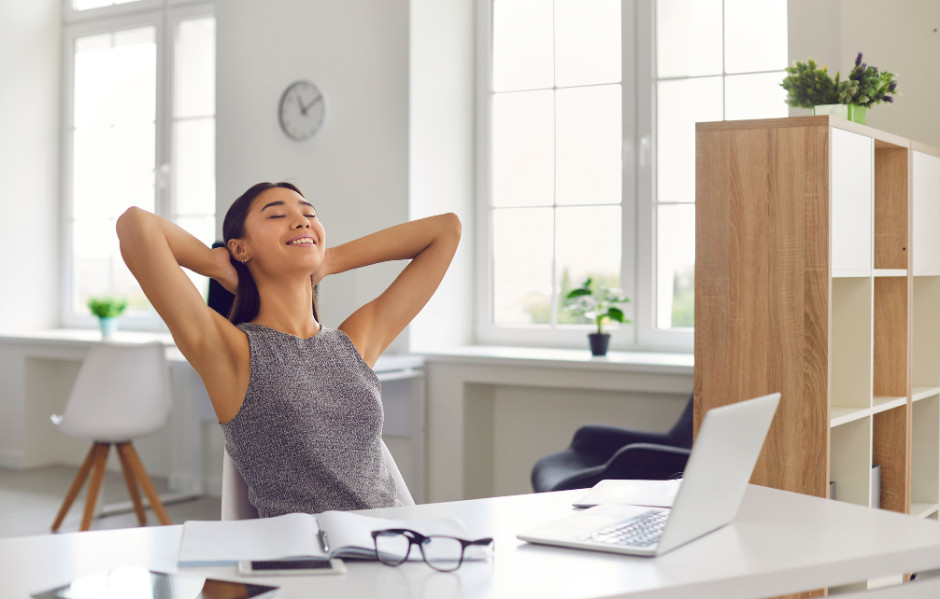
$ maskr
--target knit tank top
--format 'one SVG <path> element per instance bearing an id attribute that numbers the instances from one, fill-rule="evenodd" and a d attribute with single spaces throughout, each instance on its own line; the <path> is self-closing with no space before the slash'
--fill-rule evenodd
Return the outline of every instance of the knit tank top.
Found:
<path id="1" fill-rule="evenodd" d="M 237 327 L 247 335 L 250 348 L 250 381 L 242 406 L 232 421 L 221 424 L 227 450 L 248 486 L 250 502 L 257 508 L 261 517 L 271 517 L 293 512 L 318 513 L 328 510 L 353 510 L 400 505 L 394 480 L 387 468 L 381 446 L 383 419 L 380 382 L 344 331 L 322 327 L 315 336 L 305 340 L 258 324 L 242 323 Z"/>

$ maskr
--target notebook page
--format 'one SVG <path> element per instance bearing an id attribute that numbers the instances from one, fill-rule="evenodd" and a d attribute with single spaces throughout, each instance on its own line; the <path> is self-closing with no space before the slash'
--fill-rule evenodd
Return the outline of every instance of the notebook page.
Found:
<path id="1" fill-rule="evenodd" d="M 193 565 L 226 564 L 244 560 L 272 560 L 304 556 L 325 557 L 317 535 L 319 529 L 316 518 L 308 514 L 293 513 L 276 517 L 263 519 L 228 521 L 187 521 L 184 525 L 178 561 L 182 565 Z"/>

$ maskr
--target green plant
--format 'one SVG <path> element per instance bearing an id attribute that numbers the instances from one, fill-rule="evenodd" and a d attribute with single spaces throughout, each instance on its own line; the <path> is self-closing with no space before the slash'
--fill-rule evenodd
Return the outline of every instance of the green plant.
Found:
<path id="1" fill-rule="evenodd" d="M 88 299 L 87 305 L 92 314 L 100 318 L 115 318 L 120 316 L 128 307 L 128 302 L 125 298 L 113 296 L 105 296 L 101 297 L 92 297 Z"/>
<path id="2" fill-rule="evenodd" d="M 627 303 L 631 302 L 623 293 L 621 289 L 613 288 L 601 285 L 597 294 L 591 288 L 592 280 L 589 276 L 579 287 L 569 292 L 566 297 L 567 303 L 565 310 L 581 315 L 594 321 L 597 326 L 597 334 L 603 334 L 602 326 L 605 321 L 615 321 L 631 325 L 631 321 L 625 319 L 623 311 L 614 305 Z"/>
<path id="3" fill-rule="evenodd" d="M 869 108 L 880 102 L 893 103 L 893 98 L 890 94 L 896 94 L 897 84 L 894 74 L 886 71 L 882 73 L 877 68 L 862 62 L 863 55 L 859 52 L 854 67 L 846 81 L 840 81 L 840 75 L 837 71 L 834 81 L 828 74 L 826 66 L 819 68 L 816 62 L 811 58 L 805 63 L 795 61 L 794 66 L 784 69 L 788 74 L 780 85 L 788 92 L 786 103 L 791 107 L 806 108 L 828 104 L 855 104 Z"/>
<path id="4" fill-rule="evenodd" d="M 839 72 L 834 80 L 829 76 L 825 65 L 820 69 L 815 61 L 811 58 L 805 63 L 796 61 L 793 67 L 786 67 L 785 70 L 788 74 L 780 85 L 788 92 L 786 103 L 791 107 L 804 108 L 812 108 L 813 106 L 837 103 L 839 82 Z"/>

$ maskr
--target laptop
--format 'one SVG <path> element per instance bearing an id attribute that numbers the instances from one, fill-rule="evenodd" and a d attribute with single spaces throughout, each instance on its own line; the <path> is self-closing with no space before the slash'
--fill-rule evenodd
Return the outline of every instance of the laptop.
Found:
<path id="1" fill-rule="evenodd" d="M 600 505 L 518 535 L 519 539 L 533 543 L 643 556 L 661 555 L 726 525 L 733 520 L 738 510 L 781 397 L 778 392 L 770 395 L 709 410 L 705 416 L 688 462 L 681 486 L 671 509 L 611 504 Z"/>

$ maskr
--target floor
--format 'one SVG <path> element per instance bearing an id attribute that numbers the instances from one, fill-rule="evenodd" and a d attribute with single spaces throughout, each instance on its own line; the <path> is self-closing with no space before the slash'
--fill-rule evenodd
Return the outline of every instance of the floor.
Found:
<path id="1" fill-rule="evenodd" d="M 50 527 L 77 472 L 77 468 L 65 466 L 51 466 L 23 471 L 0 468 L 0 538 L 47 534 L 51 534 Z M 181 524 L 187 520 L 217 520 L 220 516 L 221 502 L 219 498 L 204 497 L 165 506 L 172 524 Z M 108 505 L 130 501 L 122 473 L 106 472 L 103 483 L 104 504 Z M 123 513 L 96 517 L 91 524 L 91 530 L 127 528 L 139 526 L 133 510 Z M 73 504 L 59 532 L 75 532 L 79 530 L 88 484 L 87 480 L 81 492 Z M 158 493 L 162 494 L 168 492 L 166 478 L 153 477 L 152 481 Z M 148 526 L 159 525 L 154 513 L 147 509 Z"/>

